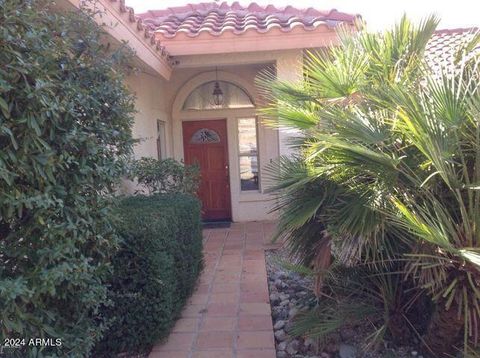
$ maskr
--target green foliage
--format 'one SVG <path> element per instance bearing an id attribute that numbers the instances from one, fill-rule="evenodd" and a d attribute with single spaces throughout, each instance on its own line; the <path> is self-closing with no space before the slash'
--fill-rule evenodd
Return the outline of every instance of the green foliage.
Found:
<path id="1" fill-rule="evenodd" d="M 170 158 L 162 160 L 158 160 L 153 158 L 144 157 L 133 162 L 131 170 L 130 177 L 146 188 L 150 194 L 171 193 L 188 193 L 194 195 L 198 190 L 200 182 L 200 173 L 198 165 L 185 165 Z"/>
<path id="2" fill-rule="evenodd" d="M 0 5 L 0 302 L 0 322 L 1 342 L 5 338 L 62 338 L 62 347 L 41 349 L 39 353 L 17 349 L 14 354 L 21 356 L 86 356 L 105 329 L 105 321 L 97 317 L 99 307 L 107 302 L 107 291 L 104 282 L 109 271 L 110 258 L 118 243 L 111 224 L 110 202 L 117 180 L 125 171 L 124 159 L 132 152 L 131 126 L 133 121 L 133 100 L 123 83 L 128 57 L 123 50 L 113 52 L 101 43 L 101 30 L 84 10 L 61 15 L 52 10 L 50 1 L 1 0 Z"/>
<path id="3" fill-rule="evenodd" d="M 96 350 L 96 355 L 110 357 L 115 353 L 125 352 L 136 353 L 148 352 L 158 340 L 166 337 L 193 289 L 202 267 L 202 239 L 200 215 L 200 202 L 190 195 L 178 194 L 127 197 L 119 202 L 118 209 L 119 219 L 116 225 L 122 240 L 119 251 L 113 260 L 114 274 L 110 280 L 111 294 L 114 306 L 105 308 L 104 313 L 113 324 Z"/>
<path id="4" fill-rule="evenodd" d="M 285 236 L 292 251 L 306 263 L 314 263 L 326 239 L 331 241 L 332 253 L 339 263 L 350 266 L 365 265 L 383 275 L 394 270 L 415 283 L 417 294 L 428 294 L 437 307 L 426 333 L 425 342 L 437 356 L 451 353 L 454 345 L 466 347 L 478 341 L 480 313 L 480 160 L 480 65 L 479 55 L 467 52 L 479 45 L 479 35 L 459 45 L 455 60 L 444 68 L 431 69 L 424 55 L 426 45 L 439 21 L 432 17 L 415 27 L 404 17 L 395 28 L 382 34 L 361 33 L 354 36 L 342 35 L 340 45 L 325 53 L 310 54 L 306 60 L 304 81 L 292 84 L 274 80 L 269 72 L 259 82 L 271 104 L 263 111 L 273 124 L 278 113 L 277 125 L 300 130 L 302 135 L 291 141 L 298 151 L 296 158 L 281 158 L 280 170 L 271 167 L 280 216 L 279 236 Z M 463 334 L 463 343 L 456 340 Z"/>

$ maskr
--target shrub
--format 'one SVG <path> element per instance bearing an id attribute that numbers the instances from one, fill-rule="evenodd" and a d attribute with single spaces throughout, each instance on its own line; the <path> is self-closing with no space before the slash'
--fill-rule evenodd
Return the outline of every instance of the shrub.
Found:
<path id="1" fill-rule="evenodd" d="M 117 179 L 124 173 L 123 158 L 132 152 L 131 126 L 133 121 L 133 99 L 123 84 L 126 59 L 121 50 L 113 52 L 100 43 L 102 32 L 87 13 L 82 10 L 62 15 L 51 10 L 51 1 L 33 0 L 10 0 L 0 3 L 0 129 L 0 338 L 29 338 L 42 337 L 62 340 L 62 346 L 46 348 L 41 351 L 16 349 L 18 356 L 86 356 L 105 329 L 105 322 L 97 317 L 99 307 L 107 301 L 107 290 L 104 284 L 109 268 L 109 262 L 117 241 L 110 222 L 110 198 Z"/>
<path id="2" fill-rule="evenodd" d="M 296 159 L 284 158 L 279 171 L 272 170 L 279 196 L 276 209 L 280 212 L 280 236 L 286 235 L 292 251 L 314 265 L 320 277 L 324 275 L 333 255 L 337 262 L 350 266 L 368 266 L 376 276 L 391 277 L 393 273 L 401 273 L 403 281 L 413 286 L 414 298 L 429 297 L 434 308 L 426 326 L 420 321 L 403 324 L 414 302 L 409 299 L 409 289 L 401 290 L 398 283 L 381 285 L 395 288 L 395 300 L 386 300 L 385 326 L 392 336 L 422 334 L 423 348 L 437 357 L 452 357 L 461 349 L 466 356 L 472 346 L 478 349 L 480 326 L 480 192 L 478 184 L 480 180 L 480 55 L 474 51 L 480 44 L 480 34 L 471 33 L 451 48 L 455 55 L 448 61 L 431 67 L 431 60 L 423 55 L 439 21 L 433 17 L 415 26 L 405 18 L 393 29 L 382 34 L 359 33 L 355 36 L 342 36 L 340 44 L 329 51 L 307 56 L 303 83 L 264 82 L 264 92 L 272 94 L 266 114 L 279 116 L 279 125 L 301 130 L 303 135 L 293 142 L 298 150 Z M 383 295 L 387 292 L 379 287 L 377 293 Z"/>
<path id="3" fill-rule="evenodd" d="M 136 179 L 138 183 L 146 188 L 150 194 L 155 193 L 168 193 L 177 192 L 193 194 L 197 192 L 200 182 L 200 174 L 198 165 L 186 165 L 170 158 L 163 160 L 159 160 L 152 158 L 145 157 L 133 162 L 131 173 L 131 179 Z"/>
<path id="4" fill-rule="evenodd" d="M 117 226 L 122 241 L 120 250 L 113 260 L 114 274 L 111 280 L 111 294 L 115 305 L 104 310 L 107 317 L 113 320 L 113 324 L 97 349 L 97 355 L 110 357 L 115 352 L 126 352 L 137 353 L 146 352 L 160 339 L 166 337 L 193 289 L 202 267 L 202 239 L 200 219 L 200 202 L 189 194 L 172 194 L 128 197 L 123 199 L 118 206 L 119 220 Z"/>

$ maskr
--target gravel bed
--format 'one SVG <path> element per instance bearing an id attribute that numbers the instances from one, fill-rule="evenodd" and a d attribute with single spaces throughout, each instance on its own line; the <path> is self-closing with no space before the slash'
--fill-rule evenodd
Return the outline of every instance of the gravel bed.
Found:
<path id="1" fill-rule="evenodd" d="M 314 339 L 301 337 L 293 337 L 289 335 L 293 324 L 293 319 L 298 312 L 305 309 L 314 301 L 315 297 L 312 291 L 312 279 L 286 269 L 278 262 L 286 261 L 286 256 L 282 249 L 266 251 L 266 260 L 269 289 L 276 348 L 277 358 L 403 358 L 412 357 L 423 358 L 416 349 L 409 347 L 397 347 L 393 349 L 386 346 L 374 352 L 363 350 L 365 340 L 372 331 L 368 322 L 355 326 L 347 325 L 337 332 L 331 334 L 321 346 Z"/>

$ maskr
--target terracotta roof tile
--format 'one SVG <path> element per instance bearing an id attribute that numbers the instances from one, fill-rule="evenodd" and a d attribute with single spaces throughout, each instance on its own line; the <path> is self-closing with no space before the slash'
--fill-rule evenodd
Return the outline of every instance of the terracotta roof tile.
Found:
<path id="1" fill-rule="evenodd" d="M 172 7 L 161 10 L 153 10 L 138 15 L 149 28 L 167 38 L 172 38 L 181 32 L 190 37 L 195 37 L 204 32 L 217 36 L 227 31 L 237 34 L 241 34 L 248 30 L 253 29 L 260 33 L 268 32 L 275 27 L 287 33 L 297 26 L 301 26 L 306 30 L 313 30 L 322 24 L 333 28 L 340 23 L 354 24 L 359 15 L 352 15 L 340 12 L 336 10 L 322 11 L 312 8 L 300 9 L 290 6 L 283 8 L 278 8 L 273 5 L 263 7 L 256 3 L 252 3 L 245 7 L 236 2 L 230 5 L 226 2 L 218 3 L 209 3 L 189 4 L 184 6 Z"/>
<path id="2" fill-rule="evenodd" d="M 134 25 L 137 31 L 142 32 L 145 39 L 150 42 L 150 44 L 160 55 L 164 59 L 171 65 L 173 64 L 172 60 L 170 55 L 165 48 L 160 42 L 154 35 L 154 33 L 149 26 L 145 24 L 141 17 L 137 16 L 134 12 L 133 8 L 129 7 L 125 5 L 125 0 L 110 0 L 111 3 L 118 3 L 119 12 L 123 14 L 128 12 L 128 21 Z"/>
<path id="3" fill-rule="evenodd" d="M 434 70 L 438 70 L 452 67 L 457 51 L 477 34 L 479 30 L 478 28 L 460 28 L 458 29 L 445 29 L 436 31 L 427 45 L 426 51 L 427 61 Z M 480 48 L 477 47 L 472 53 L 480 53 Z"/>

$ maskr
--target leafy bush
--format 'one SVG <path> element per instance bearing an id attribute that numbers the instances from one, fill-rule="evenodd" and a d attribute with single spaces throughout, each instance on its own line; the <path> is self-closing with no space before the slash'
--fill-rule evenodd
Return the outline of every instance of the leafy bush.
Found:
<path id="1" fill-rule="evenodd" d="M 164 194 L 166 195 L 135 196 L 122 199 L 118 207 L 119 219 L 117 226 L 122 241 L 120 250 L 113 260 L 114 274 L 111 280 L 111 293 L 115 306 L 105 308 L 105 315 L 114 322 L 97 349 L 97 355 L 111 357 L 114 352 L 147 352 L 160 339 L 166 337 L 193 289 L 202 267 L 202 239 L 200 219 L 200 203 L 196 198 L 185 194 Z"/>
<path id="2" fill-rule="evenodd" d="M 198 165 L 185 165 L 170 158 L 164 160 L 160 160 L 145 157 L 135 161 L 134 162 L 130 173 L 131 179 L 136 179 L 139 184 L 144 186 L 150 194 L 155 193 L 172 193 L 176 192 L 194 194 L 197 192 L 200 182 L 200 173 Z"/>
<path id="3" fill-rule="evenodd" d="M 272 104 L 264 111 L 268 115 L 278 116 L 280 125 L 302 131 L 302 136 L 293 141 L 298 149 L 296 157 L 282 159 L 280 169 L 273 167 L 271 171 L 276 181 L 274 189 L 279 196 L 277 208 L 280 214 L 279 236 L 286 235 L 291 249 L 304 263 L 313 264 L 319 276 L 323 275 L 329 264 L 336 261 L 351 267 L 367 266 L 375 276 L 385 276 L 374 292 L 387 298 L 384 288 L 395 287 L 395 300 L 385 300 L 384 326 L 392 336 L 406 331 L 400 327 L 407 313 L 395 307 L 412 308 L 414 302 L 392 280 L 392 273 L 401 273 L 401 279 L 413 286 L 414 298 L 429 297 L 435 309 L 429 316 L 428 327 L 412 324 L 405 336 L 421 333 L 424 349 L 437 357 L 453 356 L 458 350 L 469 351 L 469 346 L 478 346 L 480 314 L 480 124 L 480 57 L 478 52 L 471 52 L 480 44 L 480 34 L 470 34 L 470 39 L 459 43 L 451 62 L 432 67 L 425 51 L 438 23 L 437 18 L 432 17 L 416 26 L 405 18 L 393 29 L 380 34 L 361 33 L 355 36 L 342 36 L 340 44 L 326 53 L 311 54 L 306 60 L 304 82 L 292 84 L 266 78 L 262 85 Z"/>
<path id="4" fill-rule="evenodd" d="M 109 270 L 110 257 L 118 244 L 110 220 L 110 201 L 116 181 L 124 172 L 124 157 L 130 155 L 132 148 L 133 99 L 123 84 L 126 60 L 125 52 L 108 50 L 101 42 L 102 32 L 85 11 L 59 14 L 52 10 L 50 1 L 34 0 L 0 1 L 0 139 L 0 338 L 27 338 L 44 337 L 62 340 L 62 346 L 45 349 L 38 354 L 35 349 L 14 351 L 18 356 L 86 356 L 105 329 L 105 322 L 98 318 L 98 308 L 107 301 L 107 291 L 104 282 Z"/>

